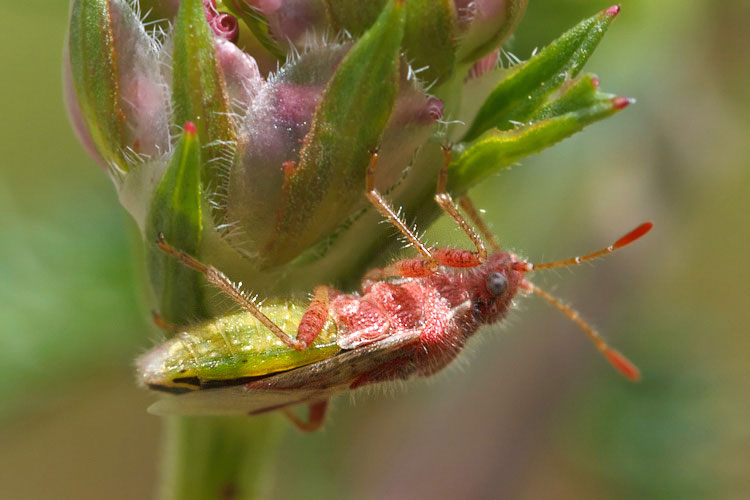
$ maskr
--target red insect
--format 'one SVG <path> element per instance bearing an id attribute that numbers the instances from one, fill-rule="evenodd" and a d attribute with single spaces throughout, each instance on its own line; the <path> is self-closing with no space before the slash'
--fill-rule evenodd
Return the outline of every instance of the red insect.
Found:
<path id="1" fill-rule="evenodd" d="M 460 198 L 459 205 L 491 246 L 492 253 L 488 254 L 484 242 L 462 215 L 446 189 L 450 152 L 446 147 L 444 164 L 439 176 L 435 201 L 462 229 L 476 246 L 475 251 L 446 248 L 428 249 L 400 218 L 375 187 L 374 178 L 378 155 L 373 153 L 366 177 L 366 196 L 379 211 L 406 237 L 419 253 L 421 257 L 399 260 L 384 268 L 373 269 L 364 276 L 361 293 L 346 294 L 327 286 L 316 287 L 313 300 L 298 323 L 296 337 L 285 332 L 222 273 L 173 248 L 161 239 L 159 246 L 205 276 L 251 314 L 291 349 L 302 351 L 309 348 L 331 317 L 336 327 L 336 342 L 341 349 L 339 353 L 326 359 L 275 373 L 217 381 L 197 380 L 199 390 L 159 401 L 152 409 L 158 413 L 237 413 L 254 414 L 281 409 L 302 429 L 311 430 L 322 424 L 328 400 L 334 393 L 372 384 L 434 374 L 454 359 L 470 337 L 484 325 L 494 324 L 505 316 L 518 291 L 537 294 L 577 323 L 612 365 L 628 378 L 635 381 L 639 379 L 639 370 L 620 353 L 610 348 L 599 335 L 570 308 L 529 281 L 525 276 L 532 271 L 578 264 L 612 252 L 635 241 L 651 229 L 651 222 L 642 224 L 607 248 L 580 257 L 540 264 L 526 262 L 499 247 L 467 197 Z M 309 404 L 310 420 L 302 421 L 287 409 L 296 404 Z"/>

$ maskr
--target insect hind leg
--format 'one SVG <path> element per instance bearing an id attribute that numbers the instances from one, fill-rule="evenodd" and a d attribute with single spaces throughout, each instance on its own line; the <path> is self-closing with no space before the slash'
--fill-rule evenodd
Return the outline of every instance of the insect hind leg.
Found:
<path id="1" fill-rule="evenodd" d="M 215 267 L 204 264 L 188 254 L 171 246 L 160 233 L 156 243 L 159 249 L 177 259 L 186 266 L 202 274 L 212 284 L 218 288 L 244 309 L 250 313 L 286 345 L 294 350 L 304 350 L 313 342 L 322 329 L 328 316 L 328 287 L 317 287 L 315 291 L 315 297 L 304 314 L 299 324 L 296 338 L 286 333 L 267 316 L 259 308 L 246 294 L 241 288 Z"/>
<path id="2" fill-rule="evenodd" d="M 298 429 L 303 432 L 313 432 L 321 428 L 324 422 L 327 411 L 329 400 L 325 400 L 308 404 L 308 419 L 304 420 L 300 418 L 289 408 L 285 408 L 282 410 L 284 414 L 291 422 Z"/>

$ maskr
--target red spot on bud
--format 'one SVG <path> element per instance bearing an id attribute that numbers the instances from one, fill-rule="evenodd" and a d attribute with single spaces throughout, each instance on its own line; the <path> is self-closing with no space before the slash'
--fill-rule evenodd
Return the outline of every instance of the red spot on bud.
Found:
<path id="1" fill-rule="evenodd" d="M 621 8 L 619 4 L 616 4 L 606 9 L 605 14 L 610 16 L 613 17 L 617 16 L 619 13 Z"/>
<path id="2" fill-rule="evenodd" d="M 192 122 L 186 122 L 184 126 L 184 130 L 185 134 L 190 135 L 194 135 L 198 132 L 197 131 L 195 124 Z"/>
<path id="3" fill-rule="evenodd" d="M 613 108 L 619 110 L 623 109 L 628 106 L 631 102 L 631 100 L 627 98 L 623 97 L 613 97 L 612 102 Z"/>
<path id="4" fill-rule="evenodd" d="M 611 364 L 628 379 L 635 382 L 639 381 L 641 377 L 639 369 L 622 354 L 615 350 L 608 350 L 605 354 L 606 357 Z"/>
<path id="5" fill-rule="evenodd" d="M 636 228 L 616 241 L 613 246 L 614 250 L 625 246 L 635 241 L 643 236 L 651 230 L 653 226 L 653 222 L 647 222 L 640 225 Z"/>
<path id="6" fill-rule="evenodd" d="M 592 84 L 596 90 L 597 89 L 600 87 L 600 79 L 597 77 L 592 77 Z"/>
<path id="7" fill-rule="evenodd" d="M 436 121 L 441 119 L 443 115 L 444 109 L 444 105 L 443 101 L 437 98 L 431 97 L 428 101 L 427 107 L 427 111 L 430 118 Z"/>

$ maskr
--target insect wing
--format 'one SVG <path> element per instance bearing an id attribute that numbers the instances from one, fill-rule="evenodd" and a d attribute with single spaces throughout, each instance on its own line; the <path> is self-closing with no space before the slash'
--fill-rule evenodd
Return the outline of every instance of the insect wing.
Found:
<path id="1" fill-rule="evenodd" d="M 336 394 L 359 386 L 358 381 L 365 377 L 369 381 L 378 382 L 407 377 L 414 373 L 416 366 L 413 361 L 414 348 L 419 338 L 419 332 L 410 331 L 393 335 L 379 342 L 341 353 L 329 359 L 239 385 L 233 386 L 198 390 L 186 394 L 165 396 L 149 407 L 149 412 L 156 415 L 219 415 L 258 414 L 300 404 L 324 400 Z"/>

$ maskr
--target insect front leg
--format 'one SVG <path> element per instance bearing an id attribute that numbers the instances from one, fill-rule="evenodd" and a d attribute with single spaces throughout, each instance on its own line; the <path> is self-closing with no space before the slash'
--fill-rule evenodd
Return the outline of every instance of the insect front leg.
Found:
<path id="1" fill-rule="evenodd" d="M 369 201 L 403 234 L 422 256 L 422 258 L 403 259 L 385 267 L 370 270 L 363 279 L 363 284 L 393 277 L 419 278 L 429 276 L 439 266 L 458 268 L 476 267 L 486 260 L 487 252 L 482 240 L 460 213 L 446 189 L 448 169 L 451 159 L 450 147 L 444 147 L 444 161 L 438 180 L 436 200 L 440 207 L 455 220 L 476 246 L 476 252 L 453 248 L 428 249 L 408 227 L 391 205 L 387 202 L 376 188 L 374 178 L 378 160 L 378 152 L 372 152 L 366 176 L 366 195 Z"/>
<path id="2" fill-rule="evenodd" d="M 442 264 L 454 267 L 473 267 L 481 264 L 487 259 L 487 250 L 481 238 L 461 214 L 447 189 L 448 171 L 451 161 L 452 155 L 450 146 L 443 146 L 443 152 L 444 158 L 442 167 L 438 175 L 437 187 L 436 191 L 435 200 L 443 211 L 451 217 L 471 240 L 476 248 L 476 252 L 454 249 L 445 249 L 442 258 L 448 262 L 457 262 L 460 264 Z"/>
<path id="3" fill-rule="evenodd" d="M 282 341 L 287 346 L 296 350 L 304 350 L 312 343 L 323 328 L 328 315 L 328 287 L 316 287 L 314 299 L 308 307 L 302 318 L 298 327 L 297 338 L 293 337 L 285 332 L 260 310 L 253 300 L 248 297 L 242 289 L 216 268 L 202 263 L 193 257 L 171 246 L 164 240 L 163 235 L 159 235 L 157 246 L 166 253 L 176 258 L 186 266 L 202 274 L 208 281 L 221 290 L 235 302 L 251 314 Z"/>

